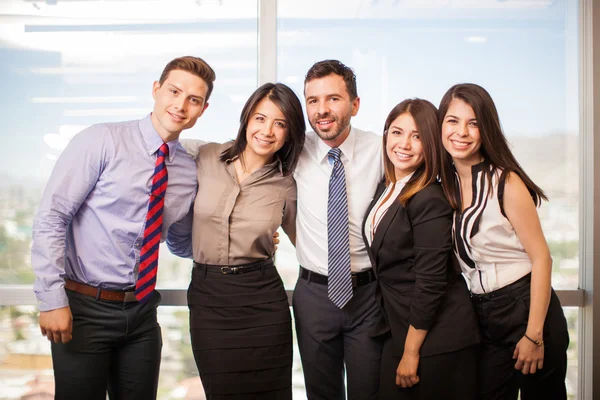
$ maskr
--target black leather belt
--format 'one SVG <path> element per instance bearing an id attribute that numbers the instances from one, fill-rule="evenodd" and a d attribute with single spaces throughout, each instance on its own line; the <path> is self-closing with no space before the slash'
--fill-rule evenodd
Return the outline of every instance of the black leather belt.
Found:
<path id="1" fill-rule="evenodd" d="M 275 267 L 273 261 L 270 257 L 269 259 L 263 260 L 248 264 L 240 265 L 228 266 L 205 264 L 201 264 L 194 261 L 193 264 L 195 268 L 205 268 L 207 272 L 217 272 L 221 273 L 225 275 L 232 274 L 241 274 L 262 269 Z"/>
<path id="2" fill-rule="evenodd" d="M 375 281 L 376 277 L 373 269 L 369 269 L 358 273 L 351 273 L 353 289 L 354 288 L 368 284 Z M 328 281 L 328 277 L 314 272 L 304 268 L 300 266 L 300 278 L 308 281 L 309 282 L 326 285 Z"/>
<path id="3" fill-rule="evenodd" d="M 522 288 L 530 284 L 531 276 L 530 272 L 528 274 L 516 281 L 504 287 L 488 293 L 480 294 L 471 294 L 472 301 L 476 303 L 480 303 L 489 301 L 495 298 L 501 297 L 517 291 Z"/>

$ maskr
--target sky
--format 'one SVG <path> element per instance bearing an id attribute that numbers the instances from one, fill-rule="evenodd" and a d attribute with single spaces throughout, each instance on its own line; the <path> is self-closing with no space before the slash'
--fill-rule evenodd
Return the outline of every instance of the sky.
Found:
<path id="1" fill-rule="evenodd" d="M 200 55 L 213 66 L 218 76 L 208 110 L 193 129 L 183 136 L 220 142 L 236 136 L 241 108 L 257 85 L 257 4 L 249 0 L 103 1 L 39 1 L 7 0 L 0 2 L 0 115 L 3 122 L 0 136 L 11 148 L 0 160 L 0 174 L 14 177 L 46 179 L 60 150 L 76 132 L 93 123 L 143 118 L 152 108 L 151 86 L 169 59 L 185 54 Z M 438 105 L 443 93 L 456 82 L 475 82 L 486 88 L 495 100 L 507 136 L 537 136 L 578 132 L 578 65 L 577 10 L 572 1 L 523 0 L 364 0 L 308 1 L 282 0 L 278 1 L 277 37 L 277 79 L 290 85 L 302 100 L 304 74 L 315 61 L 334 57 L 355 69 L 362 106 L 352 125 L 379 133 L 387 115 L 394 105 L 408 97 L 423 97 Z"/>

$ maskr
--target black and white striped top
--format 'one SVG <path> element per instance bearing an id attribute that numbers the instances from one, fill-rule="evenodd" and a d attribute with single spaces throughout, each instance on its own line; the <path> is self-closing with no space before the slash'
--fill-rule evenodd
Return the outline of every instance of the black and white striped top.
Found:
<path id="1" fill-rule="evenodd" d="M 496 170 L 489 182 L 483 169 L 492 167 L 485 161 L 472 167 L 472 200 L 471 205 L 461 212 L 462 207 L 458 207 L 454 214 L 453 233 L 454 249 L 463 272 L 468 280 L 471 291 L 476 294 L 486 293 L 505 287 L 531 272 L 532 267 L 531 262 L 513 227 L 504 214 L 502 203 L 504 187 L 504 177 L 501 170 Z"/>

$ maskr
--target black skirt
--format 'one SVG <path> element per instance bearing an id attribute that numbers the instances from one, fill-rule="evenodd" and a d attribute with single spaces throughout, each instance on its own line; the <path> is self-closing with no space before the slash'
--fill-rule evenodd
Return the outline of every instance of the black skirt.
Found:
<path id="1" fill-rule="evenodd" d="M 188 292 L 188 303 L 190 311 L 190 326 L 192 349 L 204 388 L 208 400 L 221 399 L 292 399 L 291 379 L 292 359 L 292 341 L 291 318 L 287 296 L 281 279 L 271 259 L 252 264 L 256 269 L 248 272 L 223 274 L 221 266 L 194 263 L 191 282 Z"/>

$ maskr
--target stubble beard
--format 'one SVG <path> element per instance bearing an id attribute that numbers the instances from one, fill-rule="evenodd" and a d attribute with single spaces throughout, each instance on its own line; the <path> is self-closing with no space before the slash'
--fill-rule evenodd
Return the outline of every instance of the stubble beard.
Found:
<path id="1" fill-rule="evenodd" d="M 349 115 L 338 118 L 337 116 L 333 117 L 334 123 L 336 126 L 333 131 L 326 132 L 322 131 L 319 127 L 316 121 L 323 118 L 331 116 L 327 114 L 323 116 L 317 116 L 314 121 L 310 121 L 310 125 L 315 132 L 322 140 L 327 141 L 335 140 L 337 138 L 349 127 L 350 123 L 350 117 Z"/>

